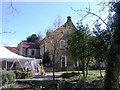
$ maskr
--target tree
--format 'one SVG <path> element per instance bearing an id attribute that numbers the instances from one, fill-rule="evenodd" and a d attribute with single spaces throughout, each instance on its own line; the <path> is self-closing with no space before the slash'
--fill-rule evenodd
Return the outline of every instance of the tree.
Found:
<path id="1" fill-rule="evenodd" d="M 119 75 L 120 69 L 119 71 L 120 67 L 120 64 L 119 66 L 120 62 L 120 58 L 119 60 L 120 56 L 120 0 L 119 2 L 113 3 L 112 2 L 113 6 L 113 10 L 115 11 L 114 20 L 111 26 L 111 28 L 114 32 L 113 33 L 113 39 L 112 43 L 108 57 L 107 66 L 105 78 L 105 86 L 104 84 L 105 90 L 119 90 Z"/>
<path id="2" fill-rule="evenodd" d="M 60 15 L 54 20 L 53 25 L 55 30 L 56 29 L 60 27 L 62 23 L 62 19 Z"/>
<path id="3" fill-rule="evenodd" d="M 104 62 L 105 63 L 107 59 L 109 51 L 109 48 L 111 44 L 109 35 L 110 35 L 108 31 L 104 29 L 101 30 L 101 25 L 98 21 L 97 19 L 97 22 L 95 24 L 95 28 L 93 28 L 93 32 L 95 35 L 95 37 L 93 43 L 92 42 L 94 49 L 93 47 L 94 53 L 94 58 L 95 58 L 97 63 L 99 64 L 98 68 L 100 71 L 101 78 L 102 76 L 103 78 L 101 70 L 102 68 L 100 64 L 102 62 Z"/>
<path id="4" fill-rule="evenodd" d="M 9 3 L 8 9 L 10 9 L 11 14 L 15 15 L 13 14 L 19 14 L 21 12 L 15 7 L 14 6 L 14 1 L 12 0 L 10 0 Z M 3 2 L 4 2 L 4 1 L 3 0 Z"/>
<path id="5" fill-rule="evenodd" d="M 53 31 L 61 26 L 62 22 L 62 17 L 60 15 L 58 16 L 57 17 L 53 22 L 52 26 L 50 26 L 47 30 L 48 32 Z"/>
<path id="6" fill-rule="evenodd" d="M 51 53 L 50 53 L 52 57 L 52 61 L 53 73 L 53 82 L 55 79 L 55 56 L 56 58 L 58 48 L 59 40 L 58 41 L 54 35 L 52 35 L 51 44 L 52 48 L 51 46 Z"/>
<path id="7" fill-rule="evenodd" d="M 67 44 L 68 44 L 66 48 L 66 49 L 68 53 L 71 57 L 73 60 L 78 61 L 79 61 L 82 67 L 82 72 L 84 79 L 87 77 L 88 66 L 90 61 L 92 58 L 92 52 L 93 54 L 92 49 L 91 42 L 93 37 L 89 34 L 91 33 L 87 33 L 89 32 L 89 28 L 82 25 L 80 25 L 79 28 L 79 30 L 77 30 L 68 35 L 67 40 Z M 85 72 L 86 70 L 86 74 Z"/>
<path id="8" fill-rule="evenodd" d="M 36 34 L 33 34 L 29 36 L 28 35 L 27 40 L 24 41 L 29 42 L 38 43 L 40 39 Z"/>
<path id="9" fill-rule="evenodd" d="M 107 5 L 104 1 L 103 4 L 104 5 L 106 6 L 102 9 L 104 10 L 105 7 L 109 7 L 110 8 L 109 11 L 111 13 L 110 11 L 115 12 L 114 19 L 111 26 L 110 24 L 109 26 L 109 22 L 108 25 L 100 16 L 96 14 L 91 12 L 90 9 L 90 8 L 85 9 L 87 10 L 81 10 L 79 11 L 83 11 L 87 13 L 81 20 L 83 20 L 86 16 L 91 15 L 95 16 L 105 24 L 107 28 L 109 34 L 112 39 L 110 39 L 111 45 L 110 44 L 110 49 L 108 55 L 107 66 L 105 78 L 105 82 L 104 89 L 106 90 L 110 89 L 108 90 L 115 90 L 113 89 L 119 90 L 119 67 L 120 69 L 119 65 L 120 61 L 119 57 L 120 53 L 119 51 L 120 51 L 119 45 L 120 47 L 120 29 L 119 31 L 120 25 L 120 1 L 115 1 L 117 2 L 109 2 Z"/>
<path id="10" fill-rule="evenodd" d="M 51 56 L 52 61 L 53 73 L 53 80 L 55 80 L 55 59 L 58 54 L 58 50 L 57 52 L 59 44 L 59 40 L 61 39 L 61 35 L 60 37 L 59 33 L 54 32 L 55 29 L 59 28 L 62 22 L 61 17 L 62 16 L 58 16 L 54 21 L 53 24 L 53 28 L 50 28 L 50 26 L 47 30 L 49 31 L 47 32 L 52 34 L 49 35 L 50 39 L 50 46 L 51 48 L 49 53 Z"/>
<path id="11" fill-rule="evenodd" d="M 113 89 L 119 90 L 119 67 L 120 69 L 119 65 L 120 61 L 119 57 L 120 53 L 119 51 L 120 51 L 119 45 L 120 47 L 120 30 L 119 32 L 120 24 L 120 1 L 116 2 L 109 2 L 108 5 L 110 9 L 109 10 L 110 13 L 115 12 L 115 15 L 113 17 L 113 21 L 111 26 L 108 22 L 108 24 L 99 16 L 94 13 L 91 12 L 89 8 L 87 12 L 87 10 L 83 10 L 88 13 L 81 19 L 84 19 L 87 15 L 91 15 L 90 14 L 95 16 L 98 17 L 99 21 L 100 20 L 106 25 L 108 34 L 110 34 L 107 36 L 111 38 L 108 38 L 108 42 L 110 42 L 111 43 L 109 48 L 110 48 L 108 53 L 107 62 L 107 67 L 106 71 L 105 80 L 104 89 L 106 90 L 110 89 L 108 90 L 115 90 Z"/>
<path id="12" fill-rule="evenodd" d="M 60 38 L 59 33 L 57 33 L 53 31 L 54 32 L 49 32 L 48 31 L 49 35 L 47 35 L 47 39 L 49 36 L 49 40 L 45 42 L 47 42 L 47 45 L 48 49 L 47 47 L 50 57 L 50 58 L 52 62 L 51 65 L 52 63 L 53 73 L 53 80 L 55 80 L 55 61 L 57 54 L 58 56 L 58 51 L 59 41 L 61 37 Z"/>

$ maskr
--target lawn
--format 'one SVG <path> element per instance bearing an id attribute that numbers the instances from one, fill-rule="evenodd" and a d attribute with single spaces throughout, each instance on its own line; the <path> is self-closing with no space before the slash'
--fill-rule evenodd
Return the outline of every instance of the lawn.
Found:
<path id="1" fill-rule="evenodd" d="M 90 78 L 94 77 L 93 78 L 101 76 L 100 75 L 100 71 L 98 70 L 89 70 L 88 73 L 88 77 Z M 75 72 L 77 73 L 78 71 L 61 71 L 59 72 L 55 72 L 55 75 L 60 75 L 64 73 L 68 73 Z M 103 76 L 105 75 L 105 70 L 103 70 L 101 71 Z M 52 75 L 54 73 L 52 72 L 46 72 L 46 74 L 48 74 Z M 80 75 L 82 75 L 82 71 L 79 71 L 80 73 Z"/>
<path id="2" fill-rule="evenodd" d="M 55 72 L 55 75 L 59 75 L 60 77 L 61 78 L 56 78 L 55 81 L 44 79 L 46 80 L 42 80 L 38 81 L 37 79 L 40 79 L 38 78 L 37 77 L 35 82 L 33 79 L 33 81 L 27 82 L 23 83 L 25 82 L 20 83 L 16 83 L 16 85 L 21 87 L 23 85 L 30 86 L 30 88 L 34 89 L 38 88 L 36 89 L 40 89 L 40 87 L 48 88 L 46 89 L 49 90 L 50 88 L 57 88 L 56 84 L 57 85 L 59 85 L 59 88 L 72 88 L 72 90 L 74 90 L 76 88 L 83 88 L 83 81 L 82 74 L 81 70 L 79 74 L 78 71 L 62 71 L 60 72 Z M 103 86 L 103 81 L 104 79 L 100 77 L 100 73 L 99 70 L 89 70 L 88 73 L 88 77 L 86 79 L 86 88 L 102 88 Z M 52 76 L 53 72 L 46 72 L 46 75 L 48 75 Z M 105 71 L 103 69 L 102 72 L 103 76 L 105 75 Z M 52 87 L 49 86 L 51 85 Z M 53 89 L 55 90 L 57 89 Z"/>
<path id="3" fill-rule="evenodd" d="M 53 85 L 58 85 L 60 90 L 69 90 L 67 89 L 72 90 L 76 90 L 78 87 L 78 89 L 87 88 L 91 88 L 89 89 L 93 88 L 97 90 L 99 89 L 97 88 L 102 88 L 103 86 L 103 84 L 104 78 L 100 77 L 100 71 L 98 70 L 89 70 L 88 73 L 88 78 L 87 76 L 85 83 L 86 81 L 86 85 L 84 88 L 83 85 L 84 87 L 83 83 L 84 85 L 84 80 L 82 76 L 82 72 L 80 70 L 79 74 L 78 71 L 67 71 L 55 72 L 55 75 L 61 75 L 61 76 L 60 78 L 56 78 L 55 81 L 47 80 L 46 82 L 46 80 L 38 82 L 35 82 L 31 85 L 34 85 L 31 87 L 36 87 L 37 89 L 42 86 L 42 87 L 47 88 L 47 90 L 51 89 L 52 88 L 54 90 L 56 90 L 55 87 L 58 87 Z M 50 72 L 46 72 L 46 75 L 51 75 L 54 73 Z M 103 77 L 105 74 L 105 70 L 102 70 Z M 51 85 L 52 87 L 49 86 Z"/>

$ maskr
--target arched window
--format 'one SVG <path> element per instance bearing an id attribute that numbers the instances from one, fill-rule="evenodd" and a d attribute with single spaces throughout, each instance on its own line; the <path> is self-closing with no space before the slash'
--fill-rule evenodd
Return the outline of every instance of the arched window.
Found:
<path id="1" fill-rule="evenodd" d="M 65 40 L 60 40 L 60 48 L 63 49 L 65 48 Z"/>

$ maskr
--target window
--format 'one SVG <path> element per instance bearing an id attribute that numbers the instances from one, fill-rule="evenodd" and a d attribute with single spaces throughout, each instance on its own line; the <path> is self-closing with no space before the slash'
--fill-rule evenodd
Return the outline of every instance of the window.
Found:
<path id="1" fill-rule="evenodd" d="M 66 35 L 67 34 L 67 30 L 63 30 L 63 34 Z"/>
<path id="2" fill-rule="evenodd" d="M 36 50 L 34 49 L 28 49 L 28 54 L 26 55 L 30 56 L 34 56 L 36 54 Z"/>
<path id="3" fill-rule="evenodd" d="M 63 49 L 65 48 L 65 40 L 60 40 L 60 48 Z"/>
<path id="4" fill-rule="evenodd" d="M 79 66 L 79 62 L 78 61 L 74 63 L 74 67 L 78 67 Z"/>
<path id="5" fill-rule="evenodd" d="M 61 67 L 67 67 L 67 57 L 62 55 L 61 58 Z"/>
<path id="6" fill-rule="evenodd" d="M 35 55 L 35 50 L 31 50 L 31 55 Z"/>
<path id="7" fill-rule="evenodd" d="M 28 52 L 27 47 L 25 50 L 25 56 L 27 56 Z"/>

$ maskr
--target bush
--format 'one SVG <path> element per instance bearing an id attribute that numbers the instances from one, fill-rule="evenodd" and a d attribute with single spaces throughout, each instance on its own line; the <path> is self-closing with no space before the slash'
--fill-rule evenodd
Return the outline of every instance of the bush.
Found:
<path id="1" fill-rule="evenodd" d="M 25 71 L 19 70 L 15 70 L 14 72 L 16 76 L 16 79 L 20 79 L 31 78 L 32 76 L 32 72 L 30 71 Z"/>
<path id="2" fill-rule="evenodd" d="M 84 78 L 82 76 L 76 84 L 75 89 L 76 90 L 103 90 L 104 79 L 103 78 L 99 78 L 99 77 L 92 79 L 94 78 L 88 78 L 90 79 L 87 78 L 84 82 Z M 84 85 L 85 82 L 85 87 Z"/>
<path id="3" fill-rule="evenodd" d="M 10 84 L 6 84 L 0 88 L 2 88 L 2 90 L 14 90 L 14 89 L 16 86 L 16 84 L 14 83 Z"/>
<path id="4" fill-rule="evenodd" d="M 2 85 L 8 84 L 15 83 L 15 75 L 13 71 L 3 71 L 2 74 L 2 83 L 1 81 Z"/>
<path id="5" fill-rule="evenodd" d="M 84 78 L 82 77 L 80 77 L 78 82 L 77 82 L 75 87 L 76 89 L 80 89 L 81 90 L 84 86 Z"/>
<path id="6" fill-rule="evenodd" d="M 98 88 L 101 89 L 103 89 L 104 80 L 102 79 L 98 79 L 100 80 L 94 80 L 86 86 L 88 87 L 86 88 L 94 88 L 94 90 L 98 90 Z"/>
<path id="7" fill-rule="evenodd" d="M 75 83 L 74 83 L 67 81 L 62 81 L 62 83 L 61 83 L 59 88 L 61 89 L 59 90 L 73 90 L 75 87 Z"/>
<path id="8" fill-rule="evenodd" d="M 79 75 L 79 73 L 73 72 L 69 73 L 64 73 L 60 76 L 63 78 L 68 78 Z"/>

